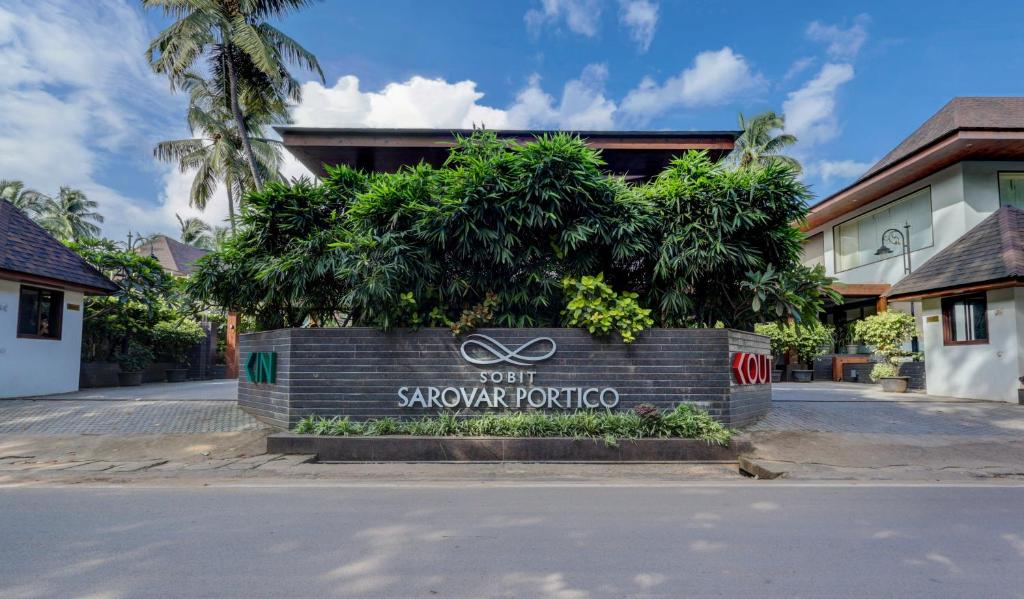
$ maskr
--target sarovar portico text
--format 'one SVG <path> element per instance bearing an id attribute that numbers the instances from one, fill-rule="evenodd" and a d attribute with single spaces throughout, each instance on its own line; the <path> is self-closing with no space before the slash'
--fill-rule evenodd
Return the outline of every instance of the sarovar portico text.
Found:
<path id="1" fill-rule="evenodd" d="M 484 370 L 479 373 L 479 386 L 403 386 L 398 389 L 398 407 L 403 408 L 473 409 L 490 408 L 518 409 L 529 408 L 552 410 L 561 409 L 571 410 L 603 408 L 612 409 L 619 405 L 619 395 L 616 389 L 609 387 L 561 387 L 536 385 L 538 374 L 536 370 Z M 538 337 L 513 350 L 490 336 L 479 334 L 471 334 L 460 346 L 459 353 L 466 362 L 479 366 L 506 364 L 523 367 L 545 361 L 557 352 L 557 344 L 549 337 Z"/>
<path id="2" fill-rule="evenodd" d="M 445 412 L 478 412 L 630 410 L 643 403 L 667 410 L 682 402 L 691 402 L 729 426 L 743 426 L 762 416 L 770 406 L 771 388 L 758 369 L 770 352 L 769 339 L 749 332 L 726 329 L 651 329 L 628 345 L 613 339 L 597 339 L 584 330 L 569 328 L 482 328 L 458 338 L 447 328 L 383 331 L 362 327 L 285 329 L 242 335 L 241 356 L 243 363 L 255 353 L 276 354 L 276 376 L 240 381 L 240 406 L 276 425 L 291 426 L 307 415 L 348 418 L 357 421 L 379 418 L 412 418 Z"/>

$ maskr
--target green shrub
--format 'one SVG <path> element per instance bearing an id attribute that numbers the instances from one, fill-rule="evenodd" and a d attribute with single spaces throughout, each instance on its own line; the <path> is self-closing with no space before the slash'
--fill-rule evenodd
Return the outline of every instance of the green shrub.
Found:
<path id="1" fill-rule="evenodd" d="M 898 376 L 898 371 L 896 366 L 888 362 L 881 362 L 875 364 L 872 369 L 870 375 L 871 379 L 876 382 L 883 378 L 889 378 Z"/>
<path id="2" fill-rule="evenodd" d="M 913 316 L 904 312 L 888 311 L 873 315 L 855 323 L 854 332 L 855 338 L 862 341 L 883 357 L 884 362 L 875 365 L 871 373 L 872 380 L 897 376 L 900 358 L 913 355 L 909 352 L 904 350 L 903 346 L 910 341 L 916 332 L 916 322 Z"/>
<path id="3" fill-rule="evenodd" d="M 139 343 L 134 342 L 130 342 L 126 350 L 116 354 L 116 360 L 120 367 L 121 371 L 128 373 L 140 372 L 144 370 L 153 362 L 154 358 L 153 352 L 147 347 Z"/>
<path id="4" fill-rule="evenodd" d="M 868 317 L 855 323 L 854 332 L 855 338 L 863 342 L 886 359 L 898 358 L 909 354 L 903 350 L 902 346 L 909 342 L 916 332 L 916 325 L 915 318 L 907 313 L 895 311 L 886 311 Z"/>
<path id="5" fill-rule="evenodd" d="M 817 321 L 809 321 L 802 324 L 791 323 L 787 324 L 777 323 L 755 325 L 755 332 L 769 337 L 771 342 L 771 351 L 774 356 L 781 356 L 792 350 L 796 352 L 798 360 L 805 363 L 810 362 L 825 353 L 825 346 L 832 343 L 834 336 L 833 328 L 822 324 Z"/>
<path id="6" fill-rule="evenodd" d="M 380 435 L 442 436 L 505 437 L 555 437 L 603 439 L 607 444 L 614 445 L 618 439 L 661 438 L 679 438 L 698 439 L 714 444 L 727 445 L 733 433 L 705 412 L 685 402 L 671 410 L 662 411 L 653 406 L 640 406 L 634 411 L 578 411 L 567 413 L 521 412 L 489 413 L 477 415 L 462 415 L 456 412 L 446 412 L 433 416 L 425 415 L 417 419 L 401 421 L 388 418 L 356 423 L 346 418 L 310 416 L 303 419 L 294 428 L 295 433 L 331 436 Z"/>
<path id="7" fill-rule="evenodd" d="M 632 185 L 608 173 L 600 152 L 575 135 L 543 135 L 525 144 L 499 140 L 493 132 L 482 131 L 457 141 L 443 167 L 420 164 L 391 173 L 367 174 L 345 167 L 329 167 L 321 182 L 268 183 L 262 191 L 244 196 L 237 234 L 216 251 L 198 261 L 187 287 L 196 300 L 253 316 L 261 328 L 348 325 L 389 328 L 429 324 L 465 330 L 482 322 L 497 327 L 547 327 L 563 325 L 566 292 L 561 281 L 602 272 L 609 287 L 624 292 L 593 311 L 594 321 L 581 321 L 588 330 L 622 333 L 629 340 L 650 320 L 662 327 L 724 326 L 748 329 L 760 321 L 812 320 L 819 312 L 831 281 L 822 269 L 801 266 L 802 234 L 791 225 L 806 216 L 809 191 L 792 170 L 776 164 L 755 168 L 728 168 L 704 152 L 688 152 L 674 159 L 654 181 Z"/>
<path id="8" fill-rule="evenodd" d="M 562 280 L 563 287 L 570 298 L 563 313 L 568 326 L 584 328 L 594 335 L 607 336 L 613 331 L 618 333 L 624 343 L 632 343 L 640 331 L 653 325 L 654 321 L 650 316 L 651 310 L 640 307 L 637 294 L 630 292 L 617 293 L 605 282 L 603 273 L 595 276 L 584 276 L 579 279 L 568 277 Z"/>
<path id="9" fill-rule="evenodd" d="M 194 320 L 189 318 L 164 321 L 156 323 L 151 332 L 153 341 L 159 355 L 166 357 L 177 364 L 188 365 L 188 357 L 187 353 L 190 348 L 206 339 L 206 333 L 200 324 Z"/>

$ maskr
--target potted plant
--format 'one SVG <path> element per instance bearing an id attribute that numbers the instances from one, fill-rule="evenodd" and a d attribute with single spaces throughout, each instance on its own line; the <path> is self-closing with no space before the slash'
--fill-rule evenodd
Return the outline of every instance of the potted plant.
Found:
<path id="1" fill-rule="evenodd" d="M 870 316 L 856 323 L 854 336 L 870 347 L 882 360 L 873 367 L 871 377 L 873 381 L 880 382 L 884 391 L 891 392 L 906 392 L 909 382 L 909 377 L 898 376 L 900 364 L 903 358 L 912 355 L 902 347 L 909 342 L 916 332 L 916 322 L 912 315 L 896 311 L 887 311 Z"/>
<path id="2" fill-rule="evenodd" d="M 117 354 L 116 359 L 120 367 L 120 371 L 118 374 L 118 378 L 120 386 L 136 386 L 141 385 L 143 372 L 152 362 L 154 358 L 152 351 L 145 346 L 134 342 L 130 342 L 126 350 Z"/>
<path id="3" fill-rule="evenodd" d="M 168 382 L 181 382 L 187 379 L 189 362 L 188 357 L 188 350 L 206 338 L 206 333 L 198 322 L 189 318 L 182 318 L 177 320 L 163 321 L 156 324 L 152 331 L 154 341 L 161 356 L 174 363 L 176 367 L 165 370 Z"/>
<path id="4" fill-rule="evenodd" d="M 832 328 L 815 321 L 801 324 L 791 323 L 784 325 L 780 323 L 772 324 L 760 324 L 755 326 L 755 332 L 770 337 L 773 356 L 795 356 L 797 362 L 789 364 L 792 380 L 796 382 L 810 382 L 812 378 L 814 360 L 828 352 L 833 338 Z"/>

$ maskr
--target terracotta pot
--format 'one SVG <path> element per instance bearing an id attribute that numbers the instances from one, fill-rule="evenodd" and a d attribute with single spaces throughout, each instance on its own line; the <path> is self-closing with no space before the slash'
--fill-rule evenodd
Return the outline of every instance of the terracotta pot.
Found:
<path id="1" fill-rule="evenodd" d="M 143 371 L 138 371 L 136 372 L 119 372 L 118 376 L 119 386 L 138 386 L 142 384 Z"/>
<path id="2" fill-rule="evenodd" d="M 883 392 L 900 393 L 906 392 L 909 384 L 909 377 L 884 377 L 880 379 Z"/>

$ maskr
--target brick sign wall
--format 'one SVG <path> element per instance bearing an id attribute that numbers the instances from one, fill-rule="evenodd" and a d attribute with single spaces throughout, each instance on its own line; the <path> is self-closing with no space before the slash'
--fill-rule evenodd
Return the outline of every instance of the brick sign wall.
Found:
<path id="1" fill-rule="evenodd" d="M 693 402 L 729 426 L 744 426 L 764 415 L 770 407 L 771 384 L 739 384 L 731 368 L 735 354 L 768 355 L 769 339 L 755 334 L 725 329 L 657 329 L 646 331 L 630 346 L 615 340 L 596 339 L 579 329 L 480 329 L 475 337 L 455 338 L 447 328 L 383 332 L 367 328 L 287 329 L 242 335 L 240 341 L 240 364 L 247 364 L 252 353 L 274 353 L 274 383 L 251 382 L 244 371 L 239 377 L 239 407 L 272 424 L 288 428 L 307 415 L 348 416 L 357 421 L 381 416 L 414 417 L 453 405 L 465 412 L 528 409 L 570 410 L 582 407 L 629 409 L 643 402 L 669 408 L 680 402 Z"/>

